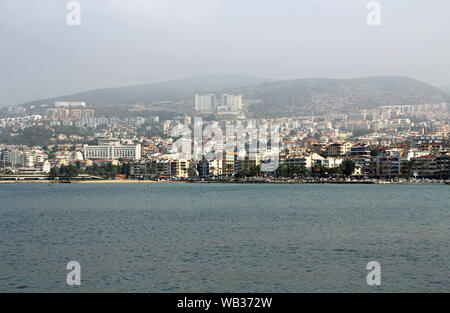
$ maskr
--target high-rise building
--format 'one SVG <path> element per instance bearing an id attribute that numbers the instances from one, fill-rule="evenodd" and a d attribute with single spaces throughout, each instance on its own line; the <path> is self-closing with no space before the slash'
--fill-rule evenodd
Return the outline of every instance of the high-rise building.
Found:
<path id="1" fill-rule="evenodd" d="M 213 94 L 206 94 L 204 95 L 196 95 L 195 98 L 195 109 L 198 111 L 205 113 L 211 113 L 215 110 L 216 104 L 216 96 Z"/>
<path id="2" fill-rule="evenodd" d="M 222 106 L 228 107 L 229 109 L 229 111 L 238 111 L 242 109 L 242 95 L 234 95 L 224 94 L 222 97 Z"/>
<path id="3" fill-rule="evenodd" d="M 94 118 L 94 109 L 84 109 L 83 112 L 83 118 Z"/>
<path id="4" fill-rule="evenodd" d="M 70 112 L 70 117 L 74 120 L 78 120 L 82 118 L 82 110 L 78 109 L 71 109 Z"/>
<path id="5" fill-rule="evenodd" d="M 58 108 L 59 107 L 69 108 L 70 107 L 74 108 L 77 107 L 86 107 L 86 103 L 84 102 L 77 102 L 59 101 L 55 101 L 54 105 Z"/>
<path id="6" fill-rule="evenodd" d="M 62 107 L 58 107 L 58 115 L 60 120 L 62 120 L 69 119 L 70 117 L 70 112 L 68 108 Z"/>

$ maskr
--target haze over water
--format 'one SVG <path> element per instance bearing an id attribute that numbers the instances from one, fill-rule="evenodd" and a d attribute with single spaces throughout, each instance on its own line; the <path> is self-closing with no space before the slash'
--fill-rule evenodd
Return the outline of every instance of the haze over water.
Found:
<path id="1" fill-rule="evenodd" d="M 450 199 L 449 186 L 441 185 L 281 185 L 259 184 L 195 184 L 161 183 L 155 184 L 19 184 L 0 186 L 0 291 L 69 292 L 289 292 L 378 292 L 450 292 Z M 81 287 L 66 286 L 66 263 L 73 260 L 81 264 Z M 381 286 L 368 286 L 366 282 L 366 264 L 374 260 L 381 264 Z"/>

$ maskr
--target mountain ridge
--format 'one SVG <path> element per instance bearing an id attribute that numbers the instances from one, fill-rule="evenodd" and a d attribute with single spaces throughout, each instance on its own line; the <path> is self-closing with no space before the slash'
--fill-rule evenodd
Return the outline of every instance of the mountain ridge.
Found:
<path id="1" fill-rule="evenodd" d="M 441 88 L 444 92 L 446 92 L 450 97 L 450 84 L 449 86 L 445 86 Z"/>
<path id="2" fill-rule="evenodd" d="M 243 86 L 249 86 L 267 81 L 273 81 L 272 79 L 246 75 L 226 74 L 215 75 L 199 76 L 146 84 L 141 84 L 122 87 L 118 87 L 94 89 L 61 96 L 31 101 L 21 104 L 24 106 L 44 104 L 45 103 L 50 104 L 55 101 L 84 101 L 91 104 L 98 105 L 110 104 L 135 103 L 151 101 L 158 101 L 182 99 L 194 93 L 203 92 L 208 92 L 211 90 L 230 88 L 235 88 Z"/>
<path id="3" fill-rule="evenodd" d="M 65 101 L 84 101 L 98 108 L 120 107 L 132 104 L 142 104 L 148 107 L 156 107 L 160 110 L 165 108 L 165 102 L 170 102 L 166 107 L 170 111 L 178 111 L 183 114 L 193 108 L 193 101 L 195 93 L 214 93 L 219 96 L 223 93 L 242 94 L 245 101 L 252 100 L 248 108 L 250 115 L 257 116 L 286 116 L 302 114 L 322 114 L 330 112 L 350 112 L 354 110 L 373 109 L 386 105 L 417 105 L 427 103 L 449 103 L 450 96 L 440 89 L 413 78 L 400 76 L 381 76 L 345 79 L 321 78 L 309 78 L 276 80 L 251 76 L 230 74 L 202 76 L 158 83 L 138 85 L 125 87 L 97 89 L 65 96 L 46 99 L 29 102 L 24 105 L 51 103 L 58 100 Z"/>
<path id="4" fill-rule="evenodd" d="M 251 106 L 250 112 L 259 115 L 278 116 L 283 115 L 287 116 L 301 113 L 324 114 L 330 112 L 341 112 L 346 113 L 356 109 L 372 109 L 388 105 L 418 105 L 426 103 L 448 103 L 450 97 L 441 90 L 423 82 L 412 78 L 400 76 L 378 76 L 347 79 L 311 78 L 279 81 L 248 87 L 244 89 L 240 88 L 227 92 L 243 93 L 244 98 L 263 99 L 260 103 Z"/>

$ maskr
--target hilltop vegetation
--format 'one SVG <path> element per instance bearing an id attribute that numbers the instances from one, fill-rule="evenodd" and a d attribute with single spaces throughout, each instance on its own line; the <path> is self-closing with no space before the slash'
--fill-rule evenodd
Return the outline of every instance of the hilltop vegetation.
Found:
<path id="1" fill-rule="evenodd" d="M 16 145 L 23 145 L 34 146 L 36 145 L 45 146 L 50 144 L 50 140 L 53 135 L 53 130 L 47 128 L 42 126 L 34 126 L 22 129 L 20 129 L 15 133 L 9 132 L 11 130 L 5 129 L 0 132 L 0 142 L 5 144 Z"/>
<path id="2" fill-rule="evenodd" d="M 448 101 L 448 96 L 439 89 L 417 80 L 403 77 L 371 77 L 367 78 L 345 80 L 331 79 L 307 79 L 271 82 L 245 88 L 236 89 L 232 92 L 244 94 L 244 98 L 261 99 L 260 103 L 255 104 L 250 107 L 250 112 L 255 115 L 274 116 L 287 116 L 301 114 L 320 114 L 332 112 L 348 113 L 357 110 L 376 108 L 387 105 L 415 105 L 427 103 L 439 103 Z"/>
<path id="3" fill-rule="evenodd" d="M 157 83 L 115 88 L 99 89 L 58 97 L 30 102 L 25 104 L 25 106 L 44 104 L 52 104 L 56 101 L 84 101 L 97 107 L 107 106 L 106 107 L 124 104 L 129 104 L 150 103 L 160 101 L 193 100 L 195 93 L 205 93 L 214 92 L 218 90 L 243 87 L 259 84 L 266 81 L 270 81 L 270 79 L 240 75 L 212 75 L 210 76 L 205 76 Z"/>
<path id="4" fill-rule="evenodd" d="M 25 103 L 26 107 L 42 104 L 52 104 L 55 100 L 84 101 L 93 106 L 103 115 L 115 115 L 126 116 L 142 109 L 154 112 L 192 113 L 195 93 L 215 93 L 219 98 L 222 93 L 237 94 L 242 94 L 245 101 L 249 101 L 248 112 L 250 116 L 263 116 L 267 117 L 290 116 L 305 114 L 346 113 L 388 105 L 416 105 L 428 103 L 436 103 L 449 102 L 450 96 L 442 90 L 412 78 L 391 76 L 383 77 L 373 77 L 354 79 L 335 79 L 317 78 L 286 80 L 273 80 L 248 76 L 236 75 L 216 75 L 129 87 L 94 90 L 67 96 Z"/>

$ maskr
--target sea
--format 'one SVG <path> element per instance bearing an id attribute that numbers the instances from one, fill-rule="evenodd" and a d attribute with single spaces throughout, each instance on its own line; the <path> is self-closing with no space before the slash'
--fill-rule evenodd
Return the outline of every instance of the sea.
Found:
<path id="1" fill-rule="evenodd" d="M 45 184 L 0 184 L 0 292 L 143 292 L 147 293 L 176 292 L 288 292 L 450 292 L 450 185 L 438 185 L 249 184 L 177 183 L 97 183 Z M 73 268 L 66 268 L 71 260 L 79 263 L 80 285 L 68 283 Z M 378 283 L 373 283 L 374 268 L 367 265 L 374 260 L 377 265 Z"/>

